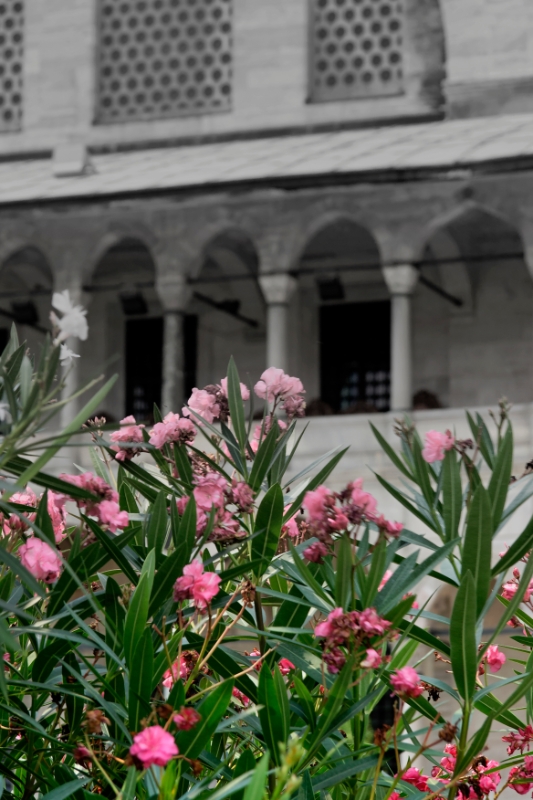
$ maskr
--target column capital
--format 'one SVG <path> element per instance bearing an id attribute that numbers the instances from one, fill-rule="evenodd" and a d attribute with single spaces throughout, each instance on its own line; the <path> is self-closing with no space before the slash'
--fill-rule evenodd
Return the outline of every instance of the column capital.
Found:
<path id="1" fill-rule="evenodd" d="M 187 279 L 184 275 L 178 274 L 163 275 L 158 277 L 156 281 L 156 289 L 161 303 L 165 312 L 173 312 L 177 313 L 185 311 L 192 297 L 193 292 L 192 287 L 188 284 Z"/>
<path id="2" fill-rule="evenodd" d="M 273 274 L 260 275 L 258 279 L 267 304 L 272 305 L 284 305 L 288 304 L 297 287 L 298 283 L 297 279 L 287 273 L 271 273 Z"/>
<path id="3" fill-rule="evenodd" d="M 383 276 L 391 295 L 411 295 L 415 288 L 419 275 L 418 270 L 412 265 L 407 264 L 396 266 L 388 266 L 382 267 Z"/>

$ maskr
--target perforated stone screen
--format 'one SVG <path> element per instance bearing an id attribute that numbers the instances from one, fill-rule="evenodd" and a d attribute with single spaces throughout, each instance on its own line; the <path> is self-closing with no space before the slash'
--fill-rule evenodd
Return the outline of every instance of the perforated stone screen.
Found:
<path id="1" fill-rule="evenodd" d="M 22 120 L 23 62 L 24 27 L 24 4 L 22 0 L 0 0 L 0 131 L 20 130 Z"/>
<path id="2" fill-rule="evenodd" d="M 107 122 L 169 117 L 227 110 L 231 107 L 232 77 L 232 0 L 100 0 L 99 17 L 98 99 L 97 120 Z"/>
<path id="3" fill-rule="evenodd" d="M 403 18 L 403 0 L 311 0 L 311 32 L 310 65 L 311 101 L 337 100 L 392 95 L 401 93 L 403 88 L 402 52 Z"/>

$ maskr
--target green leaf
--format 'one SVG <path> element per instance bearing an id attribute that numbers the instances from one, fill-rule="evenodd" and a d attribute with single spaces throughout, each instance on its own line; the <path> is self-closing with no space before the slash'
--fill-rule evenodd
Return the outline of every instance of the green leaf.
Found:
<path id="1" fill-rule="evenodd" d="M 335 601 L 337 606 L 346 609 L 352 595 L 353 583 L 352 542 L 346 533 L 340 539 L 338 543 L 337 560 L 337 569 L 335 579 Z"/>
<path id="2" fill-rule="evenodd" d="M 168 492 L 162 491 L 158 495 L 156 500 L 151 507 L 146 526 L 146 537 L 148 549 L 154 549 L 157 556 L 161 553 L 165 544 L 168 527 L 167 500 Z"/>
<path id="3" fill-rule="evenodd" d="M 138 579 L 137 574 L 120 548 L 116 546 L 115 537 L 101 528 L 95 521 L 88 517 L 82 515 L 84 522 L 90 529 L 107 552 L 111 560 L 115 561 L 117 565 L 123 572 L 126 577 L 135 585 L 137 585 Z"/>
<path id="4" fill-rule="evenodd" d="M 195 708 L 201 716 L 201 720 L 193 730 L 179 733 L 177 740 L 180 754 L 190 759 L 198 758 L 205 745 L 210 741 L 222 717 L 225 713 L 231 699 L 234 681 L 227 681 L 211 691 L 203 701 Z"/>
<path id="5" fill-rule="evenodd" d="M 269 752 L 266 751 L 256 768 L 252 779 L 246 788 L 244 796 L 244 800 L 262 800 L 264 794 L 267 776 L 269 761 Z"/>
<path id="6" fill-rule="evenodd" d="M 476 684 L 477 664 L 476 631 L 476 589 L 471 572 L 468 570 L 463 577 L 456 596 L 451 616 L 450 631 L 450 643 L 452 668 L 458 692 L 465 700 L 470 701 L 474 696 Z"/>
<path id="7" fill-rule="evenodd" d="M 45 491 L 40 501 L 35 521 L 35 526 L 43 535 L 45 540 L 46 540 L 55 548 L 56 543 L 55 540 L 54 530 L 48 510 L 48 490 Z"/>
<path id="8" fill-rule="evenodd" d="M 468 411 L 466 414 L 472 433 L 473 437 L 475 443 L 479 443 L 479 448 L 483 457 L 490 469 L 493 469 L 494 461 L 494 449 L 491 437 L 484 421 L 478 413 L 476 416 L 476 422 L 472 417 Z"/>
<path id="9" fill-rule="evenodd" d="M 493 530 L 497 529 L 502 517 L 511 477 L 512 470 L 513 448 L 513 435 L 511 426 L 509 425 L 505 435 L 501 441 L 495 461 L 492 476 L 488 487 L 488 491 L 492 505 Z"/>
<path id="10" fill-rule="evenodd" d="M 492 575 L 495 576 L 505 571 L 510 567 L 514 567 L 521 559 L 521 558 L 533 548 L 533 518 L 531 518 L 523 531 L 513 543 L 505 554 L 495 565 L 492 571 Z"/>
<path id="11" fill-rule="evenodd" d="M 79 791 L 92 779 L 89 775 L 86 778 L 73 780 L 54 789 L 41 797 L 41 800 L 63 800 L 70 797 L 75 793 Z"/>
<path id="12" fill-rule="evenodd" d="M 332 786 L 336 786 L 351 777 L 374 767 L 378 762 L 378 755 L 358 759 L 354 762 L 353 758 L 343 762 L 319 775 L 313 782 L 313 788 L 314 792 L 324 791 Z"/>
<path id="13" fill-rule="evenodd" d="M 330 460 L 306 485 L 299 493 L 284 516 L 284 522 L 292 518 L 299 509 L 306 494 L 325 482 L 325 481 L 333 471 L 349 448 L 350 447 L 346 447 L 336 454 Z"/>
<path id="14" fill-rule="evenodd" d="M 438 527 L 433 519 L 429 515 L 424 513 L 416 506 L 401 492 L 397 489 L 385 479 L 378 474 L 374 473 L 380 484 L 399 502 L 409 511 L 426 525 L 434 532 L 439 533 Z"/>
<path id="15" fill-rule="evenodd" d="M 421 445 L 418 437 L 414 437 L 412 448 L 414 460 L 416 481 L 418 484 L 429 508 L 434 507 L 435 496 L 430 484 L 430 472 L 428 463 L 423 459 Z"/>
<path id="16" fill-rule="evenodd" d="M 208 664 L 211 669 L 223 678 L 229 679 L 242 671 L 242 666 L 235 660 L 233 652 L 224 646 L 219 646 L 209 658 Z M 255 703 L 258 703 L 257 694 L 257 687 L 247 674 L 235 678 L 234 685 Z M 203 637 L 188 631 L 187 638 L 190 644 L 199 652 L 200 652 L 205 641 Z"/>
<path id="17" fill-rule="evenodd" d="M 470 507 L 467 519 L 462 561 L 463 565 L 463 576 L 468 569 L 472 573 L 475 589 L 475 603 L 478 616 L 485 605 L 490 589 L 491 571 L 491 542 L 493 529 L 492 516 L 489 495 L 480 483 L 474 494 Z"/>
<path id="18" fill-rule="evenodd" d="M 385 573 L 387 556 L 387 544 L 385 540 L 381 539 L 374 548 L 370 562 L 370 566 L 365 580 L 365 572 L 361 567 L 360 572 L 360 579 L 363 584 L 361 588 L 361 600 L 363 607 L 368 607 L 374 605 L 379 587 Z"/>
<path id="19" fill-rule="evenodd" d="M 138 772 L 134 766 L 133 766 L 128 769 L 127 776 L 119 796 L 118 800 L 135 800 L 136 789 Z"/>
<path id="20" fill-rule="evenodd" d="M 403 462 L 396 452 L 372 423 L 369 424 L 380 446 L 395 466 L 401 472 L 410 480 L 414 481 L 414 477 L 410 471 Z"/>
<path id="21" fill-rule="evenodd" d="M 309 724 L 311 731 L 314 731 L 316 727 L 316 719 L 315 702 L 309 691 L 304 683 L 297 675 L 293 675 L 292 679 L 296 693 L 299 699 L 303 709 L 307 723 Z"/>
<path id="22" fill-rule="evenodd" d="M 130 665 L 128 709 L 129 713 L 129 728 L 134 731 L 138 731 L 140 727 L 140 720 L 149 715 L 150 711 L 150 701 L 152 689 L 152 679 L 154 663 L 154 650 L 150 629 L 146 628 L 135 644 L 135 661 Z"/>
<path id="23" fill-rule="evenodd" d="M 460 461 L 458 461 L 454 450 L 449 450 L 445 455 L 442 467 L 443 516 L 445 527 L 446 537 L 448 541 L 457 537 L 462 508 L 462 491 L 460 471 Z"/>
<path id="24" fill-rule="evenodd" d="M 193 480 L 193 475 L 190 461 L 188 456 L 186 446 L 179 444 L 174 444 L 174 459 L 180 479 L 186 486 L 192 488 Z"/>
<path id="25" fill-rule="evenodd" d="M 234 432 L 243 454 L 247 440 L 246 429 L 246 424 L 240 386 L 240 381 L 237 369 L 233 357 L 231 357 L 228 367 L 227 383 L 228 393 L 228 402 L 231 421 Z"/>
<path id="26" fill-rule="evenodd" d="M 274 453 L 276 449 L 277 439 L 280 433 L 280 430 L 276 420 L 274 419 L 269 432 L 261 443 L 255 456 L 250 474 L 248 480 L 250 487 L 255 491 L 259 490 L 266 475 L 271 466 Z"/>
<path id="27" fill-rule="evenodd" d="M 31 573 L 21 564 L 20 560 L 11 553 L 7 551 L 0 541 L 0 563 L 3 563 L 11 569 L 15 575 L 19 576 L 22 581 L 26 584 L 31 591 L 41 597 L 46 597 L 46 592 L 40 584 L 35 579 Z"/>
<path id="28" fill-rule="evenodd" d="M 155 555 L 153 549 L 146 558 L 140 580 L 130 601 L 124 627 L 124 651 L 126 662 L 130 670 L 134 668 L 136 656 L 136 648 L 145 628 L 148 618 L 150 594 L 153 586 Z"/>
<path id="29" fill-rule="evenodd" d="M 255 536 L 251 543 L 251 556 L 253 560 L 260 560 L 260 565 L 253 570 L 257 578 L 261 577 L 269 566 L 277 551 L 283 518 L 283 493 L 279 484 L 274 484 L 264 496 L 257 513 L 254 530 Z"/>
<path id="30" fill-rule="evenodd" d="M 265 743 L 271 752 L 273 760 L 277 766 L 281 766 L 281 757 L 280 746 L 286 743 L 288 732 L 286 723 L 285 710 L 282 706 L 279 693 L 276 686 L 275 680 L 267 663 L 263 663 L 259 676 L 258 695 L 259 706 L 258 714 Z"/>
<path id="31" fill-rule="evenodd" d="M 105 638 L 107 646 L 118 655 L 122 652 L 124 623 L 126 613 L 122 603 L 122 593 L 116 581 L 112 578 L 108 576 L 105 592 L 105 598 L 103 606 L 105 617 Z M 108 662 L 108 670 L 110 665 Z"/>

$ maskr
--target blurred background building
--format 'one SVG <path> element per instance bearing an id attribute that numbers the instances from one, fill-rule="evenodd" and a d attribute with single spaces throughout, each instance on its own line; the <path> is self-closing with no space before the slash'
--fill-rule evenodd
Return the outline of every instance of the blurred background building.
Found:
<path id="1" fill-rule="evenodd" d="M 112 420 L 131 413 L 149 419 L 154 402 L 177 411 L 192 387 L 219 381 L 232 354 L 244 380 L 255 381 L 265 366 L 275 365 L 303 378 L 310 415 L 329 417 L 313 422 L 318 447 L 338 437 L 369 463 L 375 450 L 365 442 L 366 414 L 390 432 L 394 412 L 414 407 L 424 425 L 456 425 L 456 408 L 495 403 L 503 393 L 522 407 L 524 455 L 530 454 L 533 398 L 533 4 L 528 0 L 29 0 L 0 0 L 0 335 L 5 337 L 13 317 L 31 343 L 37 343 L 47 325 L 51 291 L 66 289 L 89 309 L 90 336 L 71 375 L 71 386 L 105 369 L 121 376 L 104 409 Z"/>

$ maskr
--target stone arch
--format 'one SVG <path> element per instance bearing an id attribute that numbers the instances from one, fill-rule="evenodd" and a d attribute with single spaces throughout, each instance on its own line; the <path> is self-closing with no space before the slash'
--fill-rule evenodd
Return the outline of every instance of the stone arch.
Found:
<path id="1" fill-rule="evenodd" d="M 377 253 L 378 261 L 381 261 L 381 248 L 369 222 L 363 215 L 354 215 L 342 210 L 335 209 L 319 215 L 315 217 L 306 225 L 302 226 L 302 231 L 300 236 L 299 249 L 297 259 L 298 263 L 302 258 L 305 252 L 309 247 L 310 243 L 326 231 L 340 227 L 352 227 L 354 231 L 358 231 L 362 237 L 374 240 L 373 241 L 375 253 Z"/>
<path id="2" fill-rule="evenodd" d="M 95 247 L 89 254 L 83 266 L 82 274 L 85 281 L 91 280 L 101 261 L 108 252 L 125 240 L 134 239 L 144 246 L 146 250 L 150 255 L 155 267 L 156 263 L 155 255 L 157 251 L 158 239 L 156 235 L 140 221 L 128 221 L 130 222 L 112 225 L 100 236 Z"/>
<path id="3" fill-rule="evenodd" d="M 41 248 L 33 244 L 26 244 L 13 248 L 3 257 L 0 269 L 0 310 L 4 312 L 0 319 L 4 327 L 9 325 L 9 315 L 13 315 L 17 323 L 34 327 L 48 328 L 49 313 L 51 309 L 51 298 L 54 282 L 53 275 L 49 260 Z"/>

